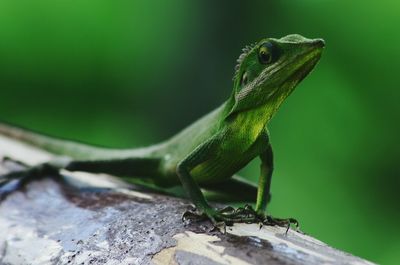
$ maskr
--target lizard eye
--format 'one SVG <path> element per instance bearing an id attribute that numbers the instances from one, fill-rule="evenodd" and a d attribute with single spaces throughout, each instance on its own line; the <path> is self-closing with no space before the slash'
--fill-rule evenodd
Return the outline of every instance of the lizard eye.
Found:
<path id="1" fill-rule="evenodd" d="M 247 84 L 248 81 L 247 72 L 244 72 L 241 79 L 241 84 L 242 86 Z"/>
<path id="2" fill-rule="evenodd" d="M 274 48 L 273 44 L 271 42 L 267 42 L 263 44 L 262 44 L 260 48 L 259 47 L 258 58 L 260 63 L 264 64 L 268 64 L 272 62 L 275 59 Z"/>

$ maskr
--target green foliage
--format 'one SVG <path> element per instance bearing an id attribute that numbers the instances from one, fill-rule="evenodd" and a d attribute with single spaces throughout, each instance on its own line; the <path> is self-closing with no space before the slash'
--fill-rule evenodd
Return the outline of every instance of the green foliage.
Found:
<path id="1" fill-rule="evenodd" d="M 300 220 L 305 231 L 335 246 L 380 263 L 389 264 L 398 262 L 400 202 L 398 190 L 400 186 L 398 160 L 400 153 L 397 138 L 400 133 L 398 74 L 400 67 L 399 3 L 393 1 L 367 2 L 363 1 L 272 1 L 262 4 L 228 1 L 71 1 L 23 1 L 3 0 L 0 4 L 0 119 L 56 135 L 111 146 L 126 147 L 150 144 L 166 138 L 218 105 L 230 94 L 235 61 L 241 49 L 247 44 L 265 37 L 280 37 L 290 33 L 298 33 L 310 38 L 323 37 L 327 44 L 321 61 L 314 72 L 300 85 L 274 118 L 270 131 L 275 152 L 276 168 L 272 185 L 273 198 L 270 209 L 275 216 L 294 216 Z M 247 177 L 256 180 L 258 176 L 258 161 L 242 172 Z"/>

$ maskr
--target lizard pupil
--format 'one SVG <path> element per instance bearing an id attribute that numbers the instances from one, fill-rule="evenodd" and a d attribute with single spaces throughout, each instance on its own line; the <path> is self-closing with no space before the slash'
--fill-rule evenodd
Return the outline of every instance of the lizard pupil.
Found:
<path id="1" fill-rule="evenodd" d="M 273 58 L 272 54 L 273 50 L 273 45 L 269 42 L 265 43 L 259 48 L 258 58 L 260 63 L 265 64 L 271 63 Z"/>
<path id="2" fill-rule="evenodd" d="M 261 51 L 260 54 L 260 61 L 265 64 L 266 63 L 270 62 L 271 56 L 270 54 L 264 51 Z"/>

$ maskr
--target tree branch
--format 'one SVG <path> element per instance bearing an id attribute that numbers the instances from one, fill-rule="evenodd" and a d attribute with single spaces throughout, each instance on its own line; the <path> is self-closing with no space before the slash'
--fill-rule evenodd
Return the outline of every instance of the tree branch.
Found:
<path id="1" fill-rule="evenodd" d="M 140 190 L 135 190 L 120 180 L 100 174 L 74 173 L 63 171 L 64 180 L 54 176 L 29 183 L 23 188 L 6 195 L 7 191 L 14 183 L 9 183 L 0 190 L 0 264 L 312 264 L 373 264 L 359 258 L 335 249 L 311 237 L 291 230 L 286 234 L 284 228 L 267 226 L 261 228 L 256 224 L 237 224 L 227 228 L 226 233 L 210 232 L 211 226 L 208 222 L 186 224 L 180 219 L 190 202 L 184 200 Z M 52 155 L 42 151 L 0 136 L 0 156 L 7 156 L 31 165 L 49 160 Z M 21 166 L 4 160 L 0 165 L 0 176 Z"/>

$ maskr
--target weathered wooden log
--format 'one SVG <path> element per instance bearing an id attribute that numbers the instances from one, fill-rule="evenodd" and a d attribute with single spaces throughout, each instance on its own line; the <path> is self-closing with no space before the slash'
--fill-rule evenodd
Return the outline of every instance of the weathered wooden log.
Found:
<path id="1" fill-rule="evenodd" d="M 115 178 L 99 174 L 73 173 L 64 171 L 65 181 L 51 177 L 31 182 L 22 188 L 7 194 L 15 183 L 10 183 L 0 189 L 0 264 L 312 264 L 348 264 L 359 265 L 372 263 L 333 248 L 311 237 L 292 230 L 287 233 L 285 228 L 250 224 L 237 224 L 227 228 L 225 235 L 218 231 L 210 232 L 211 224 L 207 222 L 184 223 L 181 219 L 182 214 L 187 208 L 190 202 L 177 198 L 137 190 Z M 33 165 L 51 159 L 51 154 L 0 136 L 0 156 L 7 156 L 29 165 Z M 0 175 L 15 169 L 20 166 L 6 160 L 0 163 Z"/>

